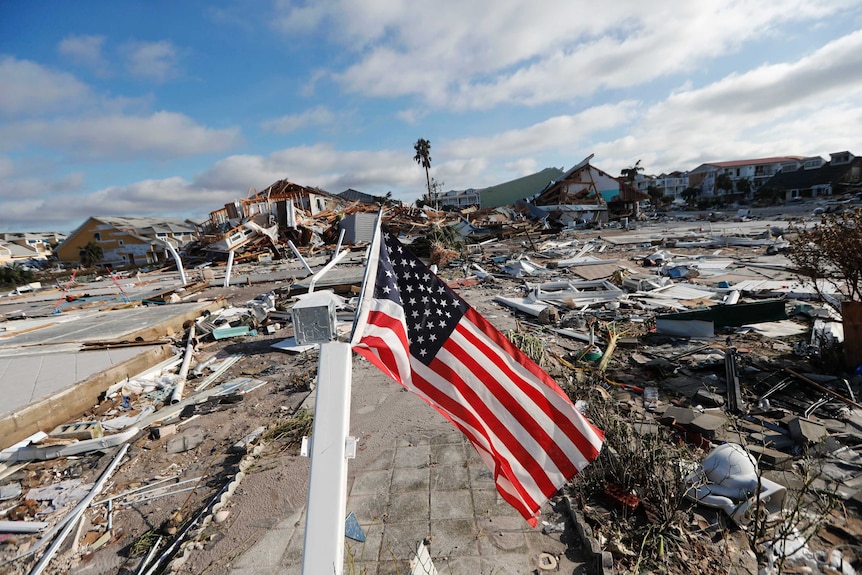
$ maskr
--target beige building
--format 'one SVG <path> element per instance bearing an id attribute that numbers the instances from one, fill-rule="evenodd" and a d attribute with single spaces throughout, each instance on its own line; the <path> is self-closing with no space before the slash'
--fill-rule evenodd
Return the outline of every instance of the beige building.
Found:
<path id="1" fill-rule="evenodd" d="M 55 249 L 55 254 L 62 263 L 80 262 L 85 249 L 89 242 L 93 241 L 102 249 L 103 257 L 96 265 L 116 267 L 145 265 L 163 262 L 169 256 L 165 240 L 179 248 L 198 237 L 193 224 L 174 219 L 158 218 L 91 217 L 69 235 L 67 239 Z"/>

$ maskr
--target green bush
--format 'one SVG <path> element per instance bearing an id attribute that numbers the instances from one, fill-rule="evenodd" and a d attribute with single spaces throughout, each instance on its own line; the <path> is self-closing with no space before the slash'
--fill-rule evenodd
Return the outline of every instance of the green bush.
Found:
<path id="1" fill-rule="evenodd" d="M 19 264 L 6 265 L 0 268 L 0 288 L 12 288 L 30 283 L 35 281 L 36 277 L 33 271 L 26 269 Z"/>

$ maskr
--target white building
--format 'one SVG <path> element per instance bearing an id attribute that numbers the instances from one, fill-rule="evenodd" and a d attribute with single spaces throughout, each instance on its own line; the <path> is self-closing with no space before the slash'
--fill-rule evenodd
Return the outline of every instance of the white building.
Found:
<path id="1" fill-rule="evenodd" d="M 768 180 L 780 171 L 782 167 L 794 162 L 802 162 L 804 158 L 796 156 L 785 156 L 768 158 L 706 163 L 700 165 L 689 173 L 689 182 L 692 187 L 697 187 L 700 191 L 699 197 L 713 197 L 733 193 L 737 188 L 737 183 L 744 178 L 750 183 L 751 192 L 757 191 Z M 733 190 L 721 190 L 716 187 L 716 181 L 721 174 L 726 174 L 733 183 Z"/>

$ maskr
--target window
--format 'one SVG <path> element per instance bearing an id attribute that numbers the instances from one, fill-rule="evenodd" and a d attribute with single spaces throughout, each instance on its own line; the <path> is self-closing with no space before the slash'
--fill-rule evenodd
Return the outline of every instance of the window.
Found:
<path id="1" fill-rule="evenodd" d="M 102 241 L 101 233 L 100 232 L 96 232 L 95 234 L 94 232 L 94 240 L 98 242 Z"/>
<path id="2" fill-rule="evenodd" d="M 120 247 L 124 246 L 124 240 L 118 240 L 118 243 Z"/>

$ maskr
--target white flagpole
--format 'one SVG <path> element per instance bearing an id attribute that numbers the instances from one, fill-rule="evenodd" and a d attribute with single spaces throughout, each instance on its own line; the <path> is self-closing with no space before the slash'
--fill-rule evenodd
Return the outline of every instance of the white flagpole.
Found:
<path id="1" fill-rule="evenodd" d="M 368 306 L 373 296 L 373 287 L 376 280 L 379 257 L 381 237 L 381 228 L 382 216 L 384 211 L 382 206 L 378 213 L 373 234 L 368 253 L 368 262 L 360 291 L 359 302 L 356 310 L 353 327 L 350 339 L 350 344 L 355 345 L 363 333 L 367 320 L 368 313 L 367 312 Z"/>

